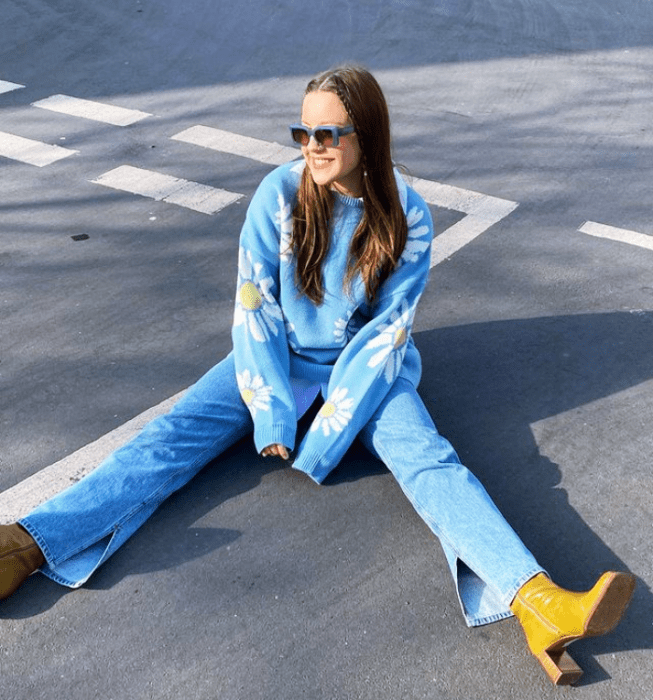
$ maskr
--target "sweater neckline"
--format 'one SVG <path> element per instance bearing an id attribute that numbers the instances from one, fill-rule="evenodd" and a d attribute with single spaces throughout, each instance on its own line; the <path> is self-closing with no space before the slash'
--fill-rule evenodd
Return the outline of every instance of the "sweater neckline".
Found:
<path id="1" fill-rule="evenodd" d="M 341 202 L 345 205 L 360 208 L 364 208 L 364 202 L 362 197 L 358 198 L 340 193 L 340 192 L 334 189 L 332 191 L 335 196 L 336 200 Z"/>

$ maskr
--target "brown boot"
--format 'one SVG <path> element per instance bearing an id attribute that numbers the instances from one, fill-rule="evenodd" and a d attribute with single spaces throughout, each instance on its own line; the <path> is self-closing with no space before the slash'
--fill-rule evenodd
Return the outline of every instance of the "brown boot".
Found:
<path id="1" fill-rule="evenodd" d="M 0 600 L 8 597 L 36 570 L 46 562 L 42 552 L 32 537 L 18 524 L 0 525 Z"/>
<path id="2" fill-rule="evenodd" d="M 557 586 L 543 574 L 539 574 L 525 584 L 518 592 L 510 607 L 521 624 L 531 651 L 542 665 L 547 674 L 555 685 L 567 685 L 575 682 L 582 676 L 582 671 L 567 652 L 566 647 L 577 639 L 605 634 L 615 627 L 623 615 L 633 594 L 636 579 L 630 574 L 615 572 L 604 573 L 591 590 L 583 593 L 571 592 Z"/>

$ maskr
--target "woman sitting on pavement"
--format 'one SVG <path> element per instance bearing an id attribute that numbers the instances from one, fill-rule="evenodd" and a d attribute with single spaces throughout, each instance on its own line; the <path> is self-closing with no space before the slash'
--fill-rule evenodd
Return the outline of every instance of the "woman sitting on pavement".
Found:
<path id="1" fill-rule="evenodd" d="M 556 685 L 576 682 L 582 672 L 565 649 L 572 641 L 609 632 L 621 618 L 633 593 L 634 578 L 626 573 L 606 572 L 588 593 L 572 593 L 556 586 L 505 520 L 477 479 L 461 464 L 451 444 L 438 433 L 416 390 L 421 372 L 420 356 L 410 336 L 413 317 L 429 273 L 432 224 L 428 206 L 392 167 L 388 107 L 376 79 L 362 67 L 346 66 L 325 72 L 310 81 L 304 95 L 300 123 L 291 126 L 292 137 L 301 147 L 303 159 L 281 166 L 265 177 L 252 199 L 240 238 L 237 296 L 233 327 L 233 352 L 193 385 L 167 415 L 155 419 L 133 440 L 115 452 L 85 478 L 35 509 L 18 523 L 0 527 L 0 597 L 7 598 L 37 569 L 64 586 L 78 587 L 147 520 L 160 504 L 231 445 L 251 432 L 259 454 L 287 459 L 294 450 L 293 466 L 319 483 L 335 468 L 356 436 L 388 467 L 419 514 L 443 544 L 468 626 L 478 626 L 515 615 L 523 627 L 529 647 Z M 307 434 L 296 447 L 296 423 L 321 392 L 324 400 Z"/>

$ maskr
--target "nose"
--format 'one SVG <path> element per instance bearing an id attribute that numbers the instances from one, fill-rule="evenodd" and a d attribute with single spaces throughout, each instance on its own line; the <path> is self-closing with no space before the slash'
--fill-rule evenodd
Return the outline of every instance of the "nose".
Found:
<path id="1" fill-rule="evenodd" d="M 321 150 L 324 148 L 323 144 L 320 144 L 315 137 L 315 135 L 311 135 L 309 138 L 309 143 L 308 141 L 307 148 L 310 150 Z"/>

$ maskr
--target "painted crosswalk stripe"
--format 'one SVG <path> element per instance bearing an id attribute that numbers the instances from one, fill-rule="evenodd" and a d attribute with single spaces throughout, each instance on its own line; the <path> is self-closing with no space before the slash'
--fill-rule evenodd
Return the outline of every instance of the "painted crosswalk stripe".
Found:
<path id="1" fill-rule="evenodd" d="M 590 221 L 586 221 L 578 230 L 583 233 L 596 237 L 612 240 L 648 249 L 653 251 L 653 237 L 625 229 L 618 228 Z"/>
<path id="2" fill-rule="evenodd" d="M 191 127 L 171 137 L 171 139 L 199 146 L 210 149 L 244 157 L 267 164 L 280 165 L 301 156 L 300 150 L 273 142 L 266 141 L 200 125 Z"/>
<path id="3" fill-rule="evenodd" d="M 104 174 L 91 182 L 96 184 L 184 207 L 201 213 L 212 214 L 239 200 L 243 195 L 156 172 L 127 165 L 123 165 Z"/>
<path id="4" fill-rule="evenodd" d="M 427 203 L 467 214 L 464 218 L 454 224 L 437 236 L 432 247 L 431 262 L 432 267 L 444 261 L 513 211 L 519 205 L 515 202 L 428 180 L 413 178 L 411 184 Z"/>
<path id="5" fill-rule="evenodd" d="M 117 126 L 128 126 L 153 115 L 137 110 L 129 109 L 108 104 L 64 95 L 58 94 L 33 103 L 33 106 L 68 115 L 105 123 Z"/>
<path id="6" fill-rule="evenodd" d="M 21 162 L 39 167 L 43 167 L 51 164 L 57 161 L 78 153 L 77 151 L 45 143 L 3 132 L 0 132 L 0 157 L 4 157 Z"/>
<path id="7" fill-rule="evenodd" d="M 8 81 L 0 80 L 0 94 L 23 88 L 26 86 L 14 83 Z"/>

